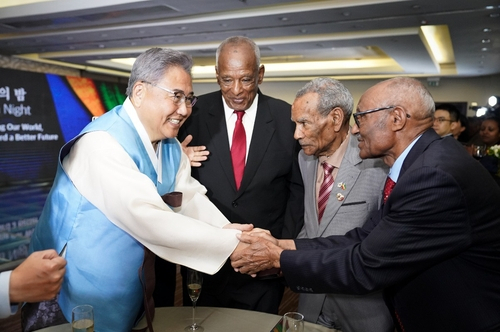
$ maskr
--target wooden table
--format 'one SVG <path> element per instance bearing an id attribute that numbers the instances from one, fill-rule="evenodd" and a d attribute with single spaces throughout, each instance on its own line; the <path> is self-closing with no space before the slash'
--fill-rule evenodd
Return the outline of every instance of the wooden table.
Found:
<path id="1" fill-rule="evenodd" d="M 204 307 L 197 307 L 195 320 L 197 324 L 203 326 L 205 332 L 270 332 L 271 330 L 281 318 L 281 316 L 264 313 L 260 312 L 226 308 Z M 191 324 L 192 320 L 192 307 L 165 307 L 156 309 L 153 325 L 155 332 L 183 332 L 185 327 Z M 306 322 L 304 332 L 331 332 L 336 331 L 322 326 Z M 70 324 L 64 324 L 40 330 L 37 332 L 70 332 L 71 328 Z M 145 319 L 143 319 L 136 328 L 146 327 Z M 95 332 L 110 332 L 108 331 L 100 331 L 97 325 Z"/>

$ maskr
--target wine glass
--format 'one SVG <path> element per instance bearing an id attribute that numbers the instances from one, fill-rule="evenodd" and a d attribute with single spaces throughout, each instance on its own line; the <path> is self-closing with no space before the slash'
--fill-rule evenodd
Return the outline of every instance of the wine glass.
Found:
<path id="1" fill-rule="evenodd" d="M 481 159 L 486 153 L 486 146 L 482 145 L 472 145 L 473 153 L 473 157 L 477 159 Z"/>
<path id="2" fill-rule="evenodd" d="M 189 296 L 193 303 L 193 308 L 192 325 L 187 326 L 183 331 L 196 331 L 200 332 L 204 331 L 204 328 L 195 322 L 195 313 L 196 303 L 200 295 L 203 281 L 203 276 L 201 272 L 188 268 L 187 271 L 187 287 Z"/>

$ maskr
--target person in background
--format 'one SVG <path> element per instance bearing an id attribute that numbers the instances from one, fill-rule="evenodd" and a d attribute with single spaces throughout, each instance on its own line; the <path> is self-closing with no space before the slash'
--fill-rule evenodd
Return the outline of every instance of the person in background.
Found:
<path id="1" fill-rule="evenodd" d="M 453 137 L 463 144 L 467 143 L 469 139 L 468 134 L 468 130 L 469 122 L 467 118 L 464 114 L 460 112 L 459 114 L 458 121 L 458 126 L 456 126 L 452 132 Z"/>
<path id="2" fill-rule="evenodd" d="M 231 256 L 232 265 L 242 273 L 256 274 L 260 269 L 280 268 L 291 290 L 304 293 L 326 293 L 364 294 L 383 289 L 385 299 L 398 331 L 417 332 L 441 332 L 498 331 L 500 327 L 500 232 L 500 190 L 483 167 L 469 156 L 461 144 L 454 139 L 442 138 L 433 130 L 434 101 L 424 85 L 417 80 L 405 77 L 398 77 L 377 83 L 363 94 L 358 104 L 352 133 L 358 137 L 361 159 L 381 157 L 390 168 L 387 184 L 384 189 L 384 205 L 362 228 L 357 228 L 344 235 L 313 239 L 277 240 L 264 233 L 242 234 L 240 239 L 252 245 Z"/>
<path id="3" fill-rule="evenodd" d="M 192 146 L 206 146 L 210 154 L 200 167 L 192 169 L 192 175 L 208 189 L 207 196 L 231 222 L 246 223 L 251 219 L 253 226 L 268 230 L 277 238 L 294 238 L 303 226 L 304 205 L 303 186 L 297 159 L 300 146 L 293 138 L 294 126 L 290 121 L 290 105 L 283 101 L 262 94 L 258 89 L 264 78 L 265 67 L 260 64 L 260 50 L 253 41 L 245 37 L 234 36 L 224 40 L 217 49 L 215 73 L 220 90 L 200 96 L 192 115 L 180 129 L 179 139 L 192 135 Z M 198 300 L 197 305 L 235 308 L 260 311 L 277 314 L 284 290 L 282 279 L 272 275 L 256 279 L 236 273 L 228 262 L 216 275 L 204 277 L 203 294 Z M 185 291 L 183 300 L 187 306 L 190 302 Z M 243 131 L 244 141 L 240 140 Z"/>
<path id="4" fill-rule="evenodd" d="M 341 82 L 328 78 L 316 78 L 307 84 L 298 91 L 292 106 L 291 117 L 296 126 L 294 137 L 298 141 L 302 148 L 299 154 L 299 162 L 305 189 L 305 207 L 304 226 L 297 238 L 307 238 L 324 237 L 332 235 L 343 235 L 348 231 L 356 227 L 362 226 L 370 214 L 377 210 L 380 204 L 382 191 L 387 174 L 387 168 L 381 159 L 361 160 L 356 137 L 349 133 L 349 122 L 353 107 L 353 97 Z M 383 300 L 381 291 L 363 296 L 356 296 L 340 294 L 300 294 L 298 308 L 308 321 L 346 332 L 368 331 L 393 332 L 394 328 L 391 316 Z"/>
<path id="5" fill-rule="evenodd" d="M 154 254 L 164 259 L 210 274 L 217 272 L 233 250 L 243 247 L 236 237 L 240 230 L 252 230 L 252 225 L 231 224 L 205 195 L 206 189 L 192 177 L 189 161 L 176 137 L 180 127 L 189 116 L 197 98 L 193 95 L 191 74 L 192 60 L 188 55 L 171 49 L 152 48 L 138 56 L 132 68 L 124 104 L 116 107 L 89 124 L 61 149 L 55 180 L 31 240 L 30 251 L 54 248 L 60 254 L 63 250 L 67 261 L 66 274 L 56 303 L 41 302 L 30 306 L 23 306 L 23 327 L 25 331 L 71 321 L 71 309 L 78 304 L 91 304 L 94 308 L 95 330 L 100 331 L 130 331 L 145 311 L 150 332 L 154 307 L 151 295 L 154 284 Z"/>
<path id="6" fill-rule="evenodd" d="M 454 105 L 450 104 L 440 104 L 436 106 L 436 111 L 435 109 L 433 128 L 436 132 L 441 137 L 453 135 L 453 132 L 457 130 L 460 126 L 459 117 L 460 112 L 458 110 Z"/>
<path id="7" fill-rule="evenodd" d="M 58 255 L 54 249 L 39 251 L 31 253 L 20 265 L 13 270 L 0 273 L 0 319 L 5 318 L 17 312 L 17 305 L 12 305 L 13 303 L 28 302 L 36 302 L 50 299 L 55 297 L 60 290 L 65 272 L 66 260 Z"/>
<path id="8" fill-rule="evenodd" d="M 479 132 L 479 136 L 481 140 L 482 144 L 485 148 L 482 156 L 477 158 L 482 165 L 488 170 L 498 184 L 500 185 L 499 160 L 496 156 L 487 153 L 488 148 L 491 148 L 492 146 L 500 144 L 500 118 L 493 116 L 485 117 L 481 124 Z"/>

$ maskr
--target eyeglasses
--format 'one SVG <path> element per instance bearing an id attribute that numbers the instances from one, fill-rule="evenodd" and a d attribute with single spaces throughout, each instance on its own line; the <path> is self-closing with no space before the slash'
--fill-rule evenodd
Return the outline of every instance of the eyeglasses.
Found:
<path id="1" fill-rule="evenodd" d="M 355 122 L 359 129 L 360 126 L 359 119 L 359 118 L 367 114 L 376 112 L 384 110 L 388 110 L 389 109 L 397 107 L 395 106 L 389 106 L 385 107 L 377 108 L 361 112 L 353 113 L 353 117 Z M 409 117 L 409 115 L 406 116 Z"/>
<path id="2" fill-rule="evenodd" d="M 183 92 L 179 91 L 174 91 L 163 87 L 152 83 L 147 81 L 141 81 L 144 83 L 149 84 L 160 89 L 172 94 L 173 94 L 173 100 L 174 104 L 179 105 L 181 105 L 181 103 L 185 103 L 187 108 L 188 107 L 193 107 L 196 103 L 198 99 L 195 95 L 190 95 L 186 96 Z"/>
<path id="3" fill-rule="evenodd" d="M 437 117 L 439 118 L 434 118 L 434 122 L 436 122 L 436 121 L 440 123 L 447 121 L 452 122 L 456 122 L 451 120 L 452 119 L 446 119 L 442 117 Z"/>

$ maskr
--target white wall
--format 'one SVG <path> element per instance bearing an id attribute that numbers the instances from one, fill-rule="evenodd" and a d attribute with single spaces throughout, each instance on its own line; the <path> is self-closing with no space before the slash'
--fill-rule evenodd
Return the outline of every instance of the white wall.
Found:
<path id="1" fill-rule="evenodd" d="M 500 96 L 500 75 L 488 76 L 460 78 L 440 78 L 439 86 L 435 87 L 427 86 L 427 79 L 420 79 L 428 88 L 433 97 L 436 102 L 467 102 L 469 106 L 474 102 L 478 105 L 483 106 L 487 104 L 487 99 L 493 95 Z M 266 82 L 265 78 L 260 87 L 263 93 L 286 101 L 292 104 L 296 92 L 308 82 Z M 346 80 L 342 83 L 350 90 L 354 97 L 355 105 L 364 91 L 381 80 Z M 220 89 L 216 83 L 195 83 L 194 88 L 195 94 L 198 95 Z M 467 116 L 474 116 L 476 112 L 469 110 Z"/>

